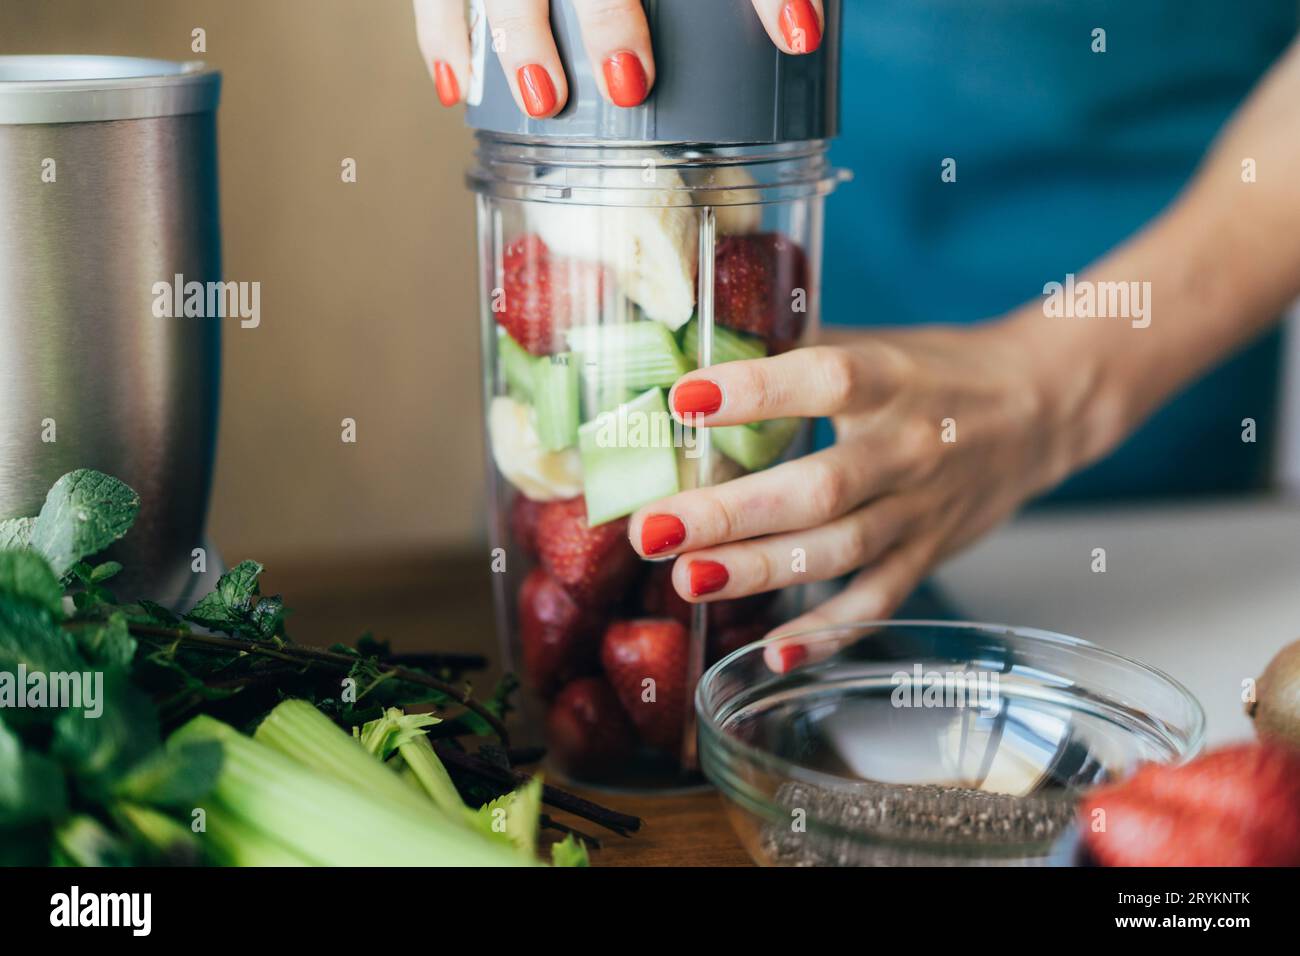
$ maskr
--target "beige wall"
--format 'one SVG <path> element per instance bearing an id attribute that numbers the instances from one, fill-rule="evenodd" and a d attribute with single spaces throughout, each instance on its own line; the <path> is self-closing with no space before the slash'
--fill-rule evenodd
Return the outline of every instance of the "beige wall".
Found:
<path id="1" fill-rule="evenodd" d="M 225 325 L 223 406 L 211 529 L 226 557 L 329 559 L 346 551 L 425 548 L 456 549 L 476 540 L 484 519 L 472 201 L 462 182 L 472 143 L 460 112 L 441 109 L 416 47 L 409 1 L 397 0 L 0 0 L 0 53 L 90 52 L 208 60 L 225 73 L 220 123 L 220 166 L 226 278 L 262 282 L 262 325 L 254 330 Z M 339 423 L 346 416 L 358 420 L 358 444 L 342 444 Z M 358 160 L 358 184 L 342 184 L 339 165 L 345 156 Z M 190 52 L 191 30 L 206 29 L 207 55 Z"/>

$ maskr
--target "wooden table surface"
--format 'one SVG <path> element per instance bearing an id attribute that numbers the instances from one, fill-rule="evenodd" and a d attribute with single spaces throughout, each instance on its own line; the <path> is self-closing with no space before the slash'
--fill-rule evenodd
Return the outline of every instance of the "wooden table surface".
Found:
<path id="1" fill-rule="evenodd" d="M 555 815 L 600 839 L 602 848 L 590 855 L 594 866 L 748 866 L 751 861 L 736 837 L 723 809 L 721 797 L 711 789 L 695 793 L 668 795 L 628 795 L 579 790 L 579 794 L 595 802 L 642 818 L 643 826 L 639 832 L 627 838 L 600 832 L 588 822 Z"/>
<path id="2" fill-rule="evenodd" d="M 485 654 L 493 665 L 475 680 L 485 692 L 501 674 L 492 618 L 488 556 L 467 555 L 445 558 L 418 554 L 393 556 L 360 564 L 330 565 L 300 561 L 269 562 L 262 581 L 264 594 L 280 593 L 292 612 L 287 623 L 291 639 L 316 646 L 353 642 L 367 630 L 399 651 L 459 651 Z M 626 838 L 604 831 L 589 822 L 548 810 L 556 819 L 600 838 L 602 848 L 591 854 L 594 866 L 740 866 L 751 865 L 726 816 L 718 793 L 708 789 L 670 795 L 638 795 L 574 789 L 588 800 L 643 819 L 641 831 Z M 226 552 L 228 565 L 247 556 Z"/>

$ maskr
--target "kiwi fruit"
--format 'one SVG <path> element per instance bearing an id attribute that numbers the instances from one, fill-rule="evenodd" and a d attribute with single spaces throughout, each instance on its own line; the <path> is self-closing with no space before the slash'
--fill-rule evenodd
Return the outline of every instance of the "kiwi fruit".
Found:
<path id="1" fill-rule="evenodd" d="M 1300 747 L 1300 640 L 1284 647 L 1271 661 L 1256 682 L 1255 699 L 1247 704 L 1246 711 L 1253 720 L 1258 736 Z"/>

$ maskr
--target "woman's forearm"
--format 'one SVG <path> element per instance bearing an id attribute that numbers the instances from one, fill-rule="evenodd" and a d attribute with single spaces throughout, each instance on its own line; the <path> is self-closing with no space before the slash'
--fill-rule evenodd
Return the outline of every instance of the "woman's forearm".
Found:
<path id="1" fill-rule="evenodd" d="M 1300 292 L 1300 111 L 1300 58 L 1294 45 L 1238 112 L 1184 194 L 1152 224 L 1084 272 L 1058 294 L 1027 305 L 1008 320 L 1031 351 L 1040 374 L 1039 388 L 1054 402 L 1070 471 L 1103 456 L 1183 386 L 1266 330 Z"/>

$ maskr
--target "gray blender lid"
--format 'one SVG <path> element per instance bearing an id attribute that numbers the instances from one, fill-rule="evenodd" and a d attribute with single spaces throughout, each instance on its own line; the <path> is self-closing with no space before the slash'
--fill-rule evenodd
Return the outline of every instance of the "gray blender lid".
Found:
<path id="1" fill-rule="evenodd" d="M 472 41 L 477 80 L 471 85 L 467 122 L 474 128 L 497 133 L 550 139 L 650 143 L 769 143 L 830 138 L 838 134 L 841 0 L 824 0 L 826 31 L 820 48 L 810 55 L 793 56 L 776 49 L 749 0 L 642 0 L 649 22 L 656 65 L 656 83 L 644 105 L 629 109 L 614 106 L 602 98 L 583 45 L 578 20 L 570 0 L 550 0 L 551 25 L 571 89 L 567 106 L 555 119 L 533 120 L 518 109 L 501 63 L 494 51 L 477 2 Z"/>
<path id="2" fill-rule="evenodd" d="M 83 55 L 30 55 L 26 56 L 0 56 L 0 125 L 71 123 L 150 118 L 212 111 L 217 108 L 220 92 L 220 73 L 201 62 L 179 62 L 128 57 Z"/>

